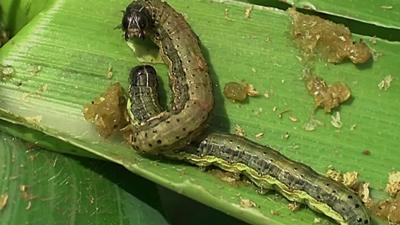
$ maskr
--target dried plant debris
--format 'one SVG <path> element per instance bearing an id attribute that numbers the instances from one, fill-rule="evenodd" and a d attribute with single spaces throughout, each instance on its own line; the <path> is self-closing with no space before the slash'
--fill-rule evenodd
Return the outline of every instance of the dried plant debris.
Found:
<path id="1" fill-rule="evenodd" d="M 390 88 L 391 84 L 394 79 L 392 75 L 387 75 L 389 76 L 385 76 L 383 80 L 378 83 L 378 86 L 379 90 L 383 90 L 386 91 Z"/>
<path id="2" fill-rule="evenodd" d="M 14 74 L 15 74 L 15 70 L 12 66 L 8 65 L 0 65 L 0 81 L 5 82 L 13 78 Z"/>
<path id="3" fill-rule="evenodd" d="M 392 198 L 382 201 L 374 205 L 373 211 L 377 216 L 382 218 L 388 221 L 389 224 L 394 225 L 399 225 L 400 223 L 400 171 L 396 171 L 389 173 L 388 184 L 387 182 L 386 190 Z"/>
<path id="4" fill-rule="evenodd" d="M 303 125 L 304 130 L 307 131 L 314 131 L 318 126 L 322 126 L 323 124 L 322 122 L 312 117 Z"/>
<path id="5" fill-rule="evenodd" d="M 331 116 L 331 122 L 330 120 L 331 125 L 338 129 L 340 129 L 343 125 L 342 121 L 341 120 L 340 112 L 336 112 L 335 114 Z"/>
<path id="6" fill-rule="evenodd" d="M 387 220 L 390 225 L 399 225 L 400 223 L 400 194 L 397 198 L 393 199 L 386 200 L 377 204 L 373 209 L 373 211 L 377 216 Z"/>
<path id="7" fill-rule="evenodd" d="M 324 109 L 328 114 L 335 108 L 339 106 L 344 102 L 348 100 L 351 96 L 351 90 L 347 85 L 342 82 L 337 82 L 329 86 L 321 77 L 311 74 L 307 74 L 305 77 L 305 84 L 309 94 L 313 96 L 316 107 L 320 107 Z"/>
<path id="8" fill-rule="evenodd" d="M 125 126 L 127 122 L 125 118 L 125 114 L 126 100 L 122 92 L 120 84 L 116 83 L 108 88 L 105 93 L 104 93 L 89 104 L 85 105 L 83 111 L 84 116 L 86 120 L 94 124 L 97 130 L 102 137 L 107 137 L 111 135 L 114 131 Z"/>
<path id="9" fill-rule="evenodd" d="M 242 136 L 245 136 L 245 130 L 241 127 L 239 126 L 241 125 L 236 124 L 234 128 L 235 132 L 236 135 L 244 137 Z"/>
<path id="10" fill-rule="evenodd" d="M 342 173 L 332 168 L 331 168 L 327 170 L 326 175 L 330 178 L 340 183 L 341 183 L 350 188 L 357 193 L 360 197 L 363 203 L 368 207 L 372 204 L 372 199 L 370 198 L 369 189 L 369 183 L 367 182 L 363 182 L 359 181 L 358 176 L 358 172 L 354 171 L 348 172 L 342 174 Z"/>
<path id="11" fill-rule="evenodd" d="M 307 59 L 312 58 L 317 54 L 321 55 L 324 58 L 331 63 L 339 63 L 346 59 L 350 59 L 355 64 L 359 64 L 367 62 L 372 56 L 371 51 L 367 45 L 363 42 L 354 42 L 350 31 L 347 27 L 341 24 L 336 24 L 330 21 L 321 18 L 317 16 L 306 15 L 298 12 L 293 8 L 291 8 L 287 11 L 292 18 L 292 27 L 291 34 L 297 46 L 302 52 Z"/>
<path id="12" fill-rule="evenodd" d="M 327 170 L 326 175 L 328 177 L 335 181 L 339 182 L 341 183 L 343 179 L 342 174 L 338 171 L 332 168 L 331 168 Z"/>
<path id="13" fill-rule="evenodd" d="M 288 209 L 293 212 L 297 211 L 301 208 L 301 204 L 296 202 L 292 202 L 288 203 Z"/>
<path id="14" fill-rule="evenodd" d="M 107 79 L 112 79 L 113 75 L 113 68 L 110 64 L 107 69 L 106 76 Z"/>
<path id="15" fill-rule="evenodd" d="M 259 92 L 256 90 L 252 84 L 245 84 L 245 89 L 247 96 L 254 97 L 259 96 Z"/>
<path id="16" fill-rule="evenodd" d="M 4 209 L 6 206 L 8 202 L 8 197 L 9 197 L 7 193 L 3 194 L 1 194 L 0 197 L 0 210 Z"/>
<path id="17" fill-rule="evenodd" d="M 256 203 L 248 199 L 241 198 L 240 201 L 240 206 L 244 208 L 252 208 L 257 207 Z"/>
<path id="18" fill-rule="evenodd" d="M 343 174 L 343 179 L 342 183 L 346 186 L 351 187 L 351 188 L 355 186 L 358 181 L 358 172 L 354 171 L 350 171 L 352 172 L 347 172 Z"/>
<path id="19" fill-rule="evenodd" d="M 331 168 L 327 170 L 326 175 L 333 180 L 342 183 L 346 186 L 352 188 L 354 188 L 358 182 L 358 172 L 354 171 L 342 173 L 332 168 Z"/>
<path id="20" fill-rule="evenodd" d="M 396 195 L 400 195 L 400 171 L 394 171 L 389 174 L 388 183 L 385 190 L 386 190 L 387 194 L 388 192 L 390 196 L 395 197 Z"/>
<path id="21" fill-rule="evenodd" d="M 358 183 L 355 187 L 356 187 L 356 191 L 360 197 L 363 203 L 369 208 L 371 207 L 373 203 L 371 198 L 370 196 L 370 192 L 369 187 L 370 183 L 366 182 L 360 182 L 362 183 Z"/>
<path id="22" fill-rule="evenodd" d="M 251 18 L 251 14 L 253 10 L 253 6 L 251 6 L 245 9 L 245 16 L 243 16 L 247 19 Z"/>
<path id="23" fill-rule="evenodd" d="M 236 82 L 229 82 L 225 84 L 223 93 L 225 97 L 235 102 L 242 102 L 246 101 L 248 95 L 249 96 L 254 97 L 259 95 L 259 93 L 254 87 L 252 84 L 244 84 Z"/>
<path id="24" fill-rule="evenodd" d="M 207 172 L 217 177 L 221 180 L 230 184 L 230 185 L 237 186 L 244 184 L 244 183 L 241 179 L 240 175 L 231 172 L 223 171 L 219 169 L 216 169 L 212 168 L 207 170 Z"/>

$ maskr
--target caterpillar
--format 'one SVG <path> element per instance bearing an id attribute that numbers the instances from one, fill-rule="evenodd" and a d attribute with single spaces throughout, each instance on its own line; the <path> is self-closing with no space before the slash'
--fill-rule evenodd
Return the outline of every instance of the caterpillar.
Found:
<path id="1" fill-rule="evenodd" d="M 191 145 L 181 149 L 174 149 L 173 151 L 162 153 L 167 157 L 186 161 L 195 165 L 205 167 L 211 165 L 216 166 L 226 171 L 244 175 L 250 179 L 255 185 L 263 189 L 275 189 L 289 200 L 307 204 L 312 209 L 320 212 L 335 220 L 342 225 L 366 225 L 371 224 L 371 220 L 366 209 L 359 197 L 344 185 L 319 174 L 309 167 L 301 163 L 289 159 L 270 147 L 261 145 L 242 137 L 230 134 L 213 133 L 205 135 L 199 142 L 193 141 Z M 130 90 L 138 85 L 134 82 L 142 77 L 149 82 L 143 82 L 142 88 L 145 86 L 154 90 L 137 92 L 141 97 L 132 94 L 129 109 L 133 109 L 132 120 L 137 121 L 145 119 L 142 115 L 146 115 L 146 117 L 152 117 L 151 113 L 158 110 L 146 107 L 147 111 L 141 115 L 141 110 L 134 109 L 143 109 L 143 105 L 159 107 L 157 91 L 154 84 L 157 79 L 155 70 L 148 66 L 139 66 L 132 70 L 135 78 L 131 79 Z M 143 71 L 152 71 L 145 73 Z"/>
<path id="2" fill-rule="evenodd" d="M 208 66 L 202 54 L 197 37 L 183 17 L 166 3 L 159 0 L 137 0 L 128 5 L 123 15 L 121 27 L 124 32 L 124 36 L 126 40 L 134 38 L 149 38 L 158 45 L 163 61 L 169 66 L 169 77 L 172 94 L 172 99 L 170 105 L 169 110 L 160 112 L 152 117 L 139 123 L 135 123 L 127 129 L 123 129 L 128 133 L 125 135 L 132 147 L 139 151 L 146 153 L 157 153 L 171 149 L 179 148 L 187 145 L 189 141 L 197 136 L 202 130 L 214 103 L 211 80 L 208 71 Z"/>
<path id="3" fill-rule="evenodd" d="M 129 80 L 130 85 L 128 90 L 127 111 L 130 118 L 136 118 L 130 121 L 135 122 L 137 126 L 140 121 L 145 121 L 156 115 L 160 114 L 163 111 L 158 101 L 158 94 L 157 89 L 158 85 L 156 71 L 152 66 L 148 65 L 144 65 L 142 66 L 137 66 L 133 68 L 130 73 Z"/>

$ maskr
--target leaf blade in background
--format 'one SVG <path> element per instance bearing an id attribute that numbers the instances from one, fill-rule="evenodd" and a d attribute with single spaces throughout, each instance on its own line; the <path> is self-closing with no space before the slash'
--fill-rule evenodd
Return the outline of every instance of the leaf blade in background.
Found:
<path id="1" fill-rule="evenodd" d="M 303 8 L 338 16 L 353 19 L 367 23 L 372 24 L 383 27 L 389 28 L 400 29 L 400 21 L 393 18 L 399 18 L 400 14 L 400 3 L 395 0 L 386 0 L 376 1 L 372 0 L 362 1 L 363 0 L 355 1 L 343 1 L 339 2 L 332 0 L 319 1 L 317 0 L 310 0 L 306 1 L 300 0 L 283 0 L 283 2 L 286 2 L 296 7 Z"/>
<path id="2" fill-rule="evenodd" d="M 0 164 L 3 168 L 0 172 L 0 194 L 9 196 L 6 204 L 1 210 L 1 217 L 0 224 L 124 224 L 169 224 L 156 208 L 160 209 L 160 202 L 158 198 L 156 185 L 129 173 L 120 167 L 107 162 L 67 156 L 46 151 L 8 135 L 0 131 Z"/>

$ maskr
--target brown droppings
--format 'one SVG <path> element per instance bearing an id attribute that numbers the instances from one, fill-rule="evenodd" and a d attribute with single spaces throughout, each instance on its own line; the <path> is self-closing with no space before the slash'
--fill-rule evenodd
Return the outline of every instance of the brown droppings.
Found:
<path id="1" fill-rule="evenodd" d="M 365 43 L 360 41 L 361 42 L 354 43 L 352 39 L 352 35 L 349 29 L 345 26 L 341 24 L 336 24 L 330 21 L 321 18 L 317 16 L 312 16 L 303 14 L 296 11 L 295 8 L 291 8 L 287 11 L 292 18 L 292 27 L 291 34 L 297 46 L 302 52 L 306 58 L 312 58 L 314 55 L 319 54 L 329 62 L 332 63 L 339 63 L 346 59 L 350 59 L 355 64 L 359 64 L 367 62 L 372 56 L 371 51 Z"/>
<path id="2" fill-rule="evenodd" d="M 372 211 L 379 217 L 383 218 L 383 219 L 387 220 L 390 225 L 396 225 L 400 224 L 400 197 L 399 195 L 396 199 L 392 199 L 386 200 L 375 205 Z"/>
<path id="3" fill-rule="evenodd" d="M 324 109 L 328 114 L 332 109 L 337 107 L 344 102 L 348 100 L 351 96 L 351 91 L 349 87 L 345 84 L 341 82 L 337 82 L 329 86 L 321 77 L 311 74 L 307 74 L 305 78 L 305 82 L 307 90 L 308 90 L 309 94 L 313 96 L 316 107 L 320 107 Z"/>
<path id="4" fill-rule="evenodd" d="M 362 153 L 364 155 L 371 155 L 371 151 L 367 149 L 365 150 L 363 150 Z"/>
<path id="5" fill-rule="evenodd" d="M 124 126 L 128 123 L 125 118 L 126 102 L 125 98 L 122 92 L 120 84 L 116 83 L 108 88 L 105 93 L 104 93 L 89 104 L 84 105 L 83 113 L 86 120 L 94 124 L 97 130 L 102 137 L 108 137 L 116 130 Z"/>
<path id="6" fill-rule="evenodd" d="M 247 98 L 247 94 L 246 87 L 243 85 L 239 83 L 235 82 L 229 82 L 225 84 L 223 93 L 225 97 L 233 101 L 244 102 Z"/>
<path id="7" fill-rule="evenodd" d="M 247 98 L 247 96 L 254 97 L 259 96 L 259 92 L 256 90 L 252 84 L 244 83 L 233 82 L 229 82 L 225 84 L 223 93 L 225 97 L 235 102 L 235 101 L 240 102 L 244 102 Z"/>

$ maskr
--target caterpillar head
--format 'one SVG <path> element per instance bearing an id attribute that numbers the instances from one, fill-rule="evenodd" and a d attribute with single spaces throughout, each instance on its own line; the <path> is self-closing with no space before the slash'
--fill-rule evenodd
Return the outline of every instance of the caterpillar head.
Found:
<path id="1" fill-rule="evenodd" d="M 141 86 L 152 87 L 156 88 L 158 84 L 157 78 L 156 71 L 152 66 L 148 65 L 141 65 L 133 68 L 131 70 L 129 77 L 130 84 L 133 86 Z"/>
<path id="2" fill-rule="evenodd" d="M 129 5 L 128 5 L 123 15 L 121 27 L 124 32 L 125 41 L 131 38 L 136 37 L 143 39 L 144 38 L 146 33 L 146 29 L 151 25 L 150 16 L 146 8 L 140 5 L 133 3 Z"/>

